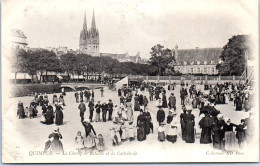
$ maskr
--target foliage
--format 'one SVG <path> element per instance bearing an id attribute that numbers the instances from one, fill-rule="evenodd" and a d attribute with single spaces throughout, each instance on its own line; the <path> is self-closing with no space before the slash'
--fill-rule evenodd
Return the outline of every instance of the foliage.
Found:
<path id="1" fill-rule="evenodd" d="M 249 51 L 249 36 L 245 35 L 236 35 L 229 39 L 228 43 L 222 48 L 224 49 L 222 52 L 220 57 L 222 61 L 221 63 L 217 65 L 217 68 L 220 74 L 223 75 L 241 75 L 245 69 L 245 52 L 248 51 Z"/>
<path id="2" fill-rule="evenodd" d="M 173 58 L 171 54 L 171 50 L 167 48 L 165 50 L 163 45 L 157 44 L 151 48 L 151 52 L 150 53 L 151 55 L 150 60 L 150 64 L 157 67 L 157 71 L 158 75 L 166 74 L 165 73 L 165 69 L 166 69 L 168 64 L 173 60 Z"/>

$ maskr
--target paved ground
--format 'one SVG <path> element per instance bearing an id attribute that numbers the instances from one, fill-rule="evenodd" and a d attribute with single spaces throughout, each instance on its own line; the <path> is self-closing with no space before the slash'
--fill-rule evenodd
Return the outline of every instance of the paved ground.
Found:
<path id="1" fill-rule="evenodd" d="M 175 161 L 202 161 L 197 159 L 203 155 L 205 155 L 207 151 L 212 151 L 212 144 L 203 145 L 199 144 L 199 139 L 196 139 L 195 144 L 187 144 L 181 140 L 180 136 L 178 136 L 177 143 L 173 144 L 169 142 L 157 142 L 157 131 L 158 125 L 156 121 L 156 114 L 158 109 L 155 106 L 155 101 L 149 102 L 148 106 L 151 113 L 155 131 L 153 134 L 148 135 L 147 140 L 140 142 L 136 141 L 130 142 L 123 142 L 119 147 L 113 147 L 111 142 L 109 129 L 113 122 L 104 122 L 92 123 L 97 134 L 102 134 L 105 139 L 105 143 L 106 149 L 104 153 L 114 151 L 119 153 L 128 152 L 136 153 L 141 155 L 144 157 L 138 159 L 134 158 L 136 162 L 145 160 L 150 161 L 158 161 L 158 156 L 151 157 L 152 152 L 159 154 L 161 159 Z M 43 150 L 45 143 L 48 139 L 49 134 L 57 127 L 55 124 L 51 125 L 44 125 L 40 123 L 41 120 L 40 113 L 36 119 L 18 119 L 16 115 L 17 108 L 17 104 L 20 99 L 23 102 L 25 107 L 28 106 L 32 99 L 32 97 L 22 97 L 18 98 L 14 98 L 4 100 L 2 101 L 8 103 L 9 108 L 3 108 L 3 133 L 17 139 L 12 139 L 13 143 L 7 145 L 12 148 L 18 147 L 21 153 L 28 154 L 28 151 L 37 150 Z M 65 99 L 66 106 L 64 110 L 64 125 L 58 126 L 63 137 L 62 141 L 65 151 L 75 151 L 74 139 L 78 130 L 84 133 L 84 128 L 80 122 L 80 118 L 79 114 L 78 105 L 75 101 L 74 92 L 68 92 Z M 232 122 L 239 123 L 241 118 L 246 118 L 249 114 L 243 111 L 239 112 L 236 112 L 232 101 L 228 104 L 218 105 L 215 107 L 220 110 L 223 115 L 230 118 Z M 112 99 L 115 105 L 119 105 L 119 99 L 116 91 L 105 90 L 103 99 L 100 96 L 100 90 L 96 89 L 95 92 L 96 101 L 108 101 L 108 99 Z M 173 91 L 167 92 L 167 99 L 171 92 L 174 93 L 177 99 L 177 108 L 178 118 L 182 111 L 180 103 L 179 86 Z M 199 113 L 198 109 L 194 109 L 192 112 L 196 117 L 195 122 L 197 126 L 200 119 L 198 115 Z M 210 161 L 214 159 L 212 155 L 206 155 L 203 161 Z M 92 161 L 92 159 L 87 160 L 84 158 L 77 158 L 77 161 Z M 136 119 L 140 112 L 134 112 L 135 123 L 136 125 Z M 32 157 L 28 156 L 22 159 L 31 161 Z M 131 162 L 131 157 L 135 156 L 135 154 L 128 156 L 127 160 Z M 62 161 L 72 161 L 67 158 L 63 158 Z M 148 92 L 140 92 L 142 93 L 148 97 Z M 239 161 L 234 158 L 233 159 L 229 159 L 229 161 Z M 49 95 L 49 100 L 52 100 L 52 95 Z M 13 154 L 15 152 L 10 150 L 8 152 Z M 53 161 L 50 157 L 48 161 L 49 162 Z M 166 116 L 169 110 L 165 110 Z M 7 146 L 4 142 L 2 146 Z M 107 159 L 111 160 L 113 156 Z M 39 106 L 39 114 L 41 110 Z M 184 156 L 188 156 L 187 160 Z M 55 160 L 58 158 L 52 158 Z M 117 158 L 113 158 L 117 161 Z"/>

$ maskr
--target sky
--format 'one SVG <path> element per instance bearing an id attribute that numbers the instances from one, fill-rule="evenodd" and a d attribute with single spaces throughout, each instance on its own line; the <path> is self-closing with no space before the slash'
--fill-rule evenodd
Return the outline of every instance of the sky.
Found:
<path id="1" fill-rule="evenodd" d="M 12 0 L 5 0 L 2 6 L 2 16 L 4 32 L 12 28 L 16 28 L 22 30 L 27 37 L 28 47 L 50 47 L 65 46 L 75 50 L 79 48 L 79 36 L 83 26 L 84 13 L 86 10 L 87 25 L 90 29 L 93 10 L 94 9 L 96 25 L 99 31 L 100 37 L 100 52 L 105 53 L 128 53 L 133 56 L 140 52 L 141 58 L 149 58 L 151 49 L 154 45 L 159 44 L 171 49 L 177 44 L 180 49 L 191 49 L 197 47 L 201 48 L 216 47 L 223 47 L 233 35 L 244 34 L 254 34 L 258 29 L 257 16 L 257 0 L 245 1 L 247 0 L 142 0 L 59 0 L 37 0 L 33 1 L 26 0 L 22 1 Z"/>

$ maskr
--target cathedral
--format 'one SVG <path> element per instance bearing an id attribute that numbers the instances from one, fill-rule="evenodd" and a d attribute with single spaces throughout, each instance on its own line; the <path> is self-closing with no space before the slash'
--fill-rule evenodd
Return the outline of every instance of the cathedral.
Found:
<path id="1" fill-rule="evenodd" d="M 99 49 L 99 33 L 97 28 L 96 27 L 94 11 L 93 10 L 92 21 L 91 27 L 88 31 L 87 27 L 86 14 L 85 12 L 84 19 L 83 28 L 80 34 L 79 47 L 79 53 L 88 54 L 94 56 L 100 56 Z"/>

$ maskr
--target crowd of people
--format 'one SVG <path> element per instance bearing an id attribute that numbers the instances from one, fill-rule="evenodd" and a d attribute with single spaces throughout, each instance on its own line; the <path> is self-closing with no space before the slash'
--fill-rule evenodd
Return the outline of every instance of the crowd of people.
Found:
<path id="1" fill-rule="evenodd" d="M 120 102 L 116 106 L 110 98 L 108 101 L 102 100 L 95 101 L 95 95 L 94 90 L 87 90 L 75 92 L 74 96 L 80 113 L 80 122 L 83 126 L 85 130 L 85 135 L 78 131 L 75 139 L 76 149 L 79 151 L 95 148 L 102 152 L 105 148 L 104 139 L 101 133 L 97 135 L 91 123 L 112 121 L 111 127 L 109 128 L 111 137 L 111 144 L 115 146 L 119 145 L 126 141 L 145 141 L 147 137 L 150 133 L 158 133 L 158 141 L 162 142 L 166 140 L 173 143 L 177 141 L 178 137 L 186 143 L 195 143 L 195 139 L 199 138 L 201 144 L 212 144 L 215 149 L 228 151 L 237 149 L 237 144 L 242 148 L 246 142 L 248 143 L 253 136 L 254 131 L 253 114 L 251 111 L 252 106 L 253 92 L 249 86 L 236 85 L 231 83 L 227 83 L 212 85 L 205 84 L 203 91 L 197 84 L 188 85 L 188 83 L 180 85 L 180 100 L 176 100 L 176 84 L 170 84 L 167 91 L 162 87 L 155 87 L 148 83 L 144 83 L 138 88 L 134 86 L 130 87 L 123 87 L 117 90 L 118 99 L 112 98 Z M 47 95 L 35 94 L 33 100 L 25 110 L 22 102 L 18 102 L 18 110 L 17 115 L 21 118 L 27 117 L 32 118 L 37 117 L 37 106 L 41 106 L 43 119 L 41 122 L 48 125 L 52 124 L 63 125 L 63 110 L 66 105 L 63 96 L 67 94 L 63 91 L 58 98 L 56 94 L 53 95 L 53 101 L 50 105 Z M 241 124 L 235 124 L 227 117 L 223 117 L 220 110 L 216 110 L 215 106 L 221 104 L 227 104 L 232 101 L 236 111 L 242 111 L 243 109 L 251 115 L 247 119 L 241 119 Z M 45 150 L 51 149 L 55 152 L 63 152 L 63 147 L 61 141 L 62 137 L 57 128 L 48 138 L 53 138 L 53 141 L 46 141 Z M 156 115 L 156 119 L 152 119 L 150 111 L 154 109 L 148 106 L 150 102 L 155 102 L 158 110 Z M 195 108 L 200 110 L 199 121 L 195 122 L 196 117 L 191 113 Z M 104 89 L 100 88 L 101 100 L 104 96 Z M 141 112 L 138 116 L 134 118 L 134 112 Z M 181 108 L 176 107 L 177 102 L 181 103 Z M 149 94 L 149 98 L 144 95 L 145 90 Z M 158 129 L 154 130 L 155 122 Z M 89 116 L 87 117 L 86 111 L 89 111 Z M 166 97 L 168 92 L 170 97 Z"/>

